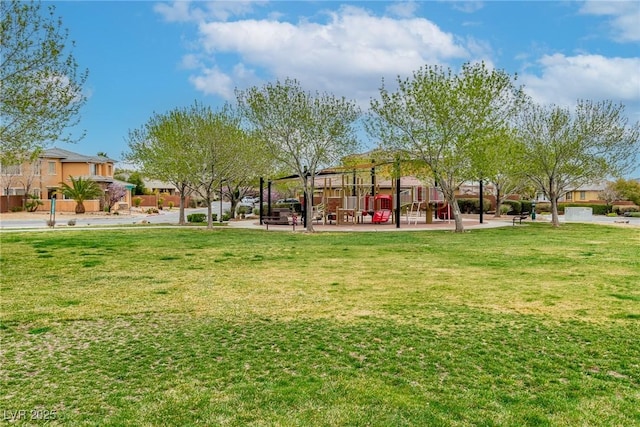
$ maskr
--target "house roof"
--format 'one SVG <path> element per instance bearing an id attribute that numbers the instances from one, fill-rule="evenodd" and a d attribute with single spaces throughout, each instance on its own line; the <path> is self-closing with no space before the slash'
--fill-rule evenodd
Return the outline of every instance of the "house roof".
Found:
<path id="1" fill-rule="evenodd" d="M 570 191 L 601 191 L 605 190 L 607 186 L 607 182 L 605 181 L 599 181 L 601 182 L 596 182 L 588 183 L 584 184 L 573 189 Z"/>
<path id="2" fill-rule="evenodd" d="M 55 147 L 53 148 L 44 150 L 40 155 L 41 158 L 60 159 L 61 162 L 66 163 L 72 162 L 75 163 L 114 163 L 116 161 L 107 157 L 98 155 L 90 156 L 85 155 Z"/>
<path id="3" fill-rule="evenodd" d="M 178 190 L 178 188 L 174 185 L 168 182 L 154 179 L 143 179 L 144 186 L 149 189 L 173 189 Z"/>
<path id="4" fill-rule="evenodd" d="M 131 183 L 115 179 L 113 179 L 112 182 L 123 186 L 124 187 L 128 190 L 131 190 L 135 188 L 136 186 L 136 185 Z"/>

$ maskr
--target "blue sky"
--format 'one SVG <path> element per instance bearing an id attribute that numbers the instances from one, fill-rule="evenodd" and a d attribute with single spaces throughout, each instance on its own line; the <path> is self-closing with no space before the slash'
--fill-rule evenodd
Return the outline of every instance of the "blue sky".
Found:
<path id="1" fill-rule="evenodd" d="M 519 76 L 518 80 L 532 97 L 540 103 L 573 106 L 577 99 L 608 99 L 626 104 L 625 113 L 632 122 L 640 120 L 640 2 L 636 1 L 407 1 L 294 1 L 162 2 L 148 1 L 51 1 L 76 44 L 73 52 L 81 68 L 89 68 L 89 77 L 85 90 L 88 100 L 83 110 L 79 128 L 87 131 L 84 139 L 76 144 L 55 145 L 88 155 L 101 151 L 118 160 L 127 149 L 127 132 L 143 125 L 155 111 L 160 113 L 200 101 L 215 108 L 234 99 L 234 91 L 289 77 L 296 78 L 309 90 L 327 92 L 353 99 L 366 109 L 371 98 L 377 96 L 383 76 L 388 83 L 426 64 L 457 68 L 464 62 L 483 60 L 490 65 Z M 633 176 L 640 176 L 640 164 Z M 364 139 L 365 147 L 374 144 Z"/>

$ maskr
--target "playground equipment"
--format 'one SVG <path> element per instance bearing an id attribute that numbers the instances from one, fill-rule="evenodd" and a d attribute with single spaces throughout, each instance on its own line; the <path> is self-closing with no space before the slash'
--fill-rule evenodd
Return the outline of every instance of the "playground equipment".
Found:
<path id="1" fill-rule="evenodd" d="M 418 223 L 418 220 L 421 216 L 422 212 L 422 208 L 424 205 L 426 211 L 427 202 L 423 201 L 415 201 L 411 203 L 410 208 L 406 210 L 407 219 L 407 223 L 410 224 L 413 219 L 415 225 Z"/>
<path id="2" fill-rule="evenodd" d="M 450 218 L 452 212 L 445 203 L 443 195 L 437 188 L 424 185 L 417 177 L 386 178 L 381 182 L 376 180 L 376 167 L 387 165 L 392 163 L 377 164 L 371 163 L 349 167 L 340 167 L 322 170 L 311 177 L 314 181 L 314 193 L 311 202 L 312 210 L 309 220 L 325 224 L 355 223 L 369 222 L 376 224 L 392 222 L 399 228 L 402 214 L 406 215 L 406 223 L 417 223 L 425 212 L 424 222 L 431 223 L 434 218 L 434 209 L 437 218 Z M 283 180 L 300 177 L 296 175 L 278 179 Z M 269 180 L 269 193 L 271 183 Z"/>
<path id="3" fill-rule="evenodd" d="M 374 213 L 372 219 L 372 223 L 377 224 L 384 223 L 388 222 L 392 212 L 392 196 L 385 194 L 380 194 L 375 196 L 374 197 Z"/>
<path id="4" fill-rule="evenodd" d="M 443 220 L 445 219 L 450 220 L 453 214 L 452 211 L 451 207 L 448 203 L 442 202 L 441 202 L 437 204 L 436 214 L 437 218 Z"/>

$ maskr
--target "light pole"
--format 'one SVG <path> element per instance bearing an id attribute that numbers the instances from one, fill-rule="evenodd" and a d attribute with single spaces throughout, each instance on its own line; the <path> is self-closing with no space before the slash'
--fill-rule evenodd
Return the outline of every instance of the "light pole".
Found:
<path id="1" fill-rule="evenodd" d="M 306 230 L 308 217 L 307 213 L 311 211 L 311 207 L 308 206 L 309 200 L 307 189 L 309 173 L 308 168 L 305 164 L 304 169 L 304 177 L 303 200 L 303 226 Z M 311 200 L 313 199 L 311 196 Z"/>
<path id="2" fill-rule="evenodd" d="M 531 218 L 534 222 L 536 219 L 536 209 L 535 211 L 536 206 L 536 202 L 535 197 L 531 202 Z"/>
<path id="3" fill-rule="evenodd" d="M 479 179 L 479 206 L 480 210 L 479 217 L 479 224 L 483 224 L 483 213 L 484 208 L 483 191 L 483 179 Z"/>

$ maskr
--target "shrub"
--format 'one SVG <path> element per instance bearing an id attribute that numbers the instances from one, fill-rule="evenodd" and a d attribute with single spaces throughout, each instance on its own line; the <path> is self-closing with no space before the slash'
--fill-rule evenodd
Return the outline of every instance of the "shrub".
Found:
<path id="1" fill-rule="evenodd" d="M 501 205 L 500 208 L 500 214 L 502 215 L 506 214 L 511 210 L 511 206 L 507 205 Z"/>
<path id="2" fill-rule="evenodd" d="M 231 217 L 229 211 L 225 211 L 223 215 L 222 216 L 222 220 L 225 221 L 229 221 Z"/>
<path id="3" fill-rule="evenodd" d="M 39 206 L 43 205 L 43 203 L 37 196 L 33 195 L 28 195 L 29 200 L 30 201 L 26 202 L 25 207 L 28 212 L 35 212 Z"/>
<path id="4" fill-rule="evenodd" d="M 201 223 L 206 221 L 206 214 L 202 213 L 192 213 L 187 216 L 187 221 L 191 223 Z M 215 214 L 212 215 L 216 216 Z"/>
<path id="5" fill-rule="evenodd" d="M 137 197 L 133 199 L 133 202 L 136 208 L 140 207 L 142 200 L 142 198 L 138 197 Z"/>
<path id="6" fill-rule="evenodd" d="M 532 202 L 528 200 L 520 200 L 521 208 L 521 212 L 532 212 Z"/>
<path id="7" fill-rule="evenodd" d="M 14 212 L 22 212 L 23 210 L 22 206 L 15 206 L 11 208 L 11 211 Z"/>
<path id="8" fill-rule="evenodd" d="M 516 215 L 521 213 L 523 209 L 522 208 L 522 204 L 520 201 L 516 200 L 506 200 L 504 201 L 503 202 L 503 206 L 509 206 L 510 208 L 509 214 Z"/>
<path id="9" fill-rule="evenodd" d="M 550 202 L 544 202 L 540 203 L 537 203 L 536 206 L 536 213 L 540 214 L 541 213 L 546 213 L 551 212 L 551 206 Z"/>
<path id="10" fill-rule="evenodd" d="M 240 215 L 249 213 L 249 207 L 242 205 L 237 208 L 237 213 Z"/>
<path id="11" fill-rule="evenodd" d="M 619 215 L 623 215 L 627 212 L 638 212 L 640 211 L 638 207 L 632 206 L 615 206 L 613 210 L 613 211 Z"/>
<path id="12" fill-rule="evenodd" d="M 474 199 L 464 198 L 458 198 L 457 201 L 461 213 L 465 214 L 469 214 L 473 212 L 475 209 Z"/>
<path id="13" fill-rule="evenodd" d="M 479 198 L 459 198 L 457 200 L 461 213 L 468 214 L 476 214 L 480 212 L 479 202 Z M 486 212 L 491 209 L 491 201 L 485 198 L 483 201 L 483 211 Z"/>
<path id="14" fill-rule="evenodd" d="M 629 214 L 627 214 L 631 217 L 638 218 L 640 218 L 640 212 L 629 212 Z"/>

